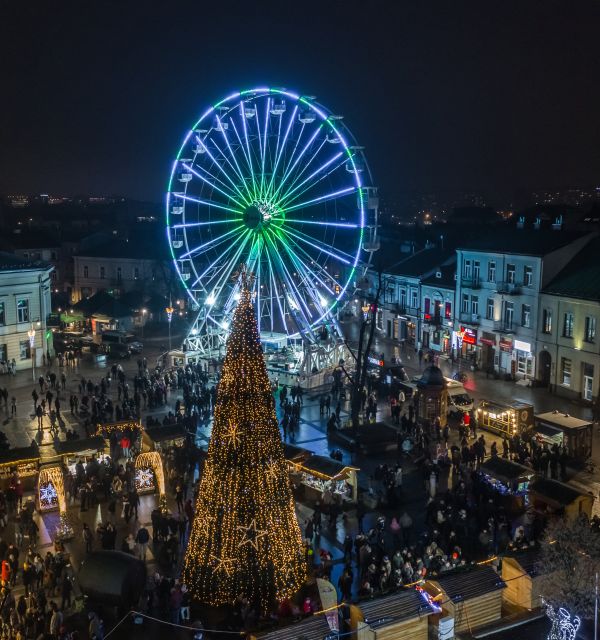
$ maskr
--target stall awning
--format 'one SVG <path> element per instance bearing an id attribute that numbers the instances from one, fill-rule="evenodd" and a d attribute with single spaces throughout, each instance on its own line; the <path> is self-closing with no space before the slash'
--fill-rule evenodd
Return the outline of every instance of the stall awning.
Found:
<path id="1" fill-rule="evenodd" d="M 176 424 L 172 425 L 167 425 L 156 427 L 146 428 L 145 432 L 150 439 L 154 442 L 158 442 L 177 439 L 186 437 L 188 432 L 182 424 Z"/>
<path id="2" fill-rule="evenodd" d="M 293 463 L 300 464 L 304 462 L 314 454 L 310 451 L 305 449 L 291 444 L 283 443 L 284 456 L 285 460 Z"/>
<path id="3" fill-rule="evenodd" d="M 347 478 L 353 471 L 358 471 L 358 468 L 345 465 L 342 463 L 327 457 L 314 455 L 299 466 L 304 470 L 320 478 L 329 480 L 334 479 L 339 480 Z"/>
<path id="4" fill-rule="evenodd" d="M 84 455 L 94 453 L 105 449 L 105 440 L 100 436 L 93 436 L 95 437 L 72 440 L 62 441 L 54 446 L 58 455 L 75 454 Z"/>
<path id="5" fill-rule="evenodd" d="M 480 471 L 504 482 L 513 482 L 522 479 L 529 479 L 535 475 L 534 470 L 525 466 L 497 456 L 490 458 L 481 465 Z"/>
<path id="6" fill-rule="evenodd" d="M 0 452 L 0 466 L 11 466 L 19 463 L 30 462 L 34 462 L 40 459 L 39 447 L 28 446 L 30 447 L 26 447 L 14 448 L 3 451 Z"/>
<path id="7" fill-rule="evenodd" d="M 561 507 L 567 506 L 582 496 L 588 497 L 593 497 L 592 495 L 578 490 L 572 486 L 555 480 L 541 478 L 530 484 L 529 488 L 530 494 L 534 495 L 552 506 Z"/>

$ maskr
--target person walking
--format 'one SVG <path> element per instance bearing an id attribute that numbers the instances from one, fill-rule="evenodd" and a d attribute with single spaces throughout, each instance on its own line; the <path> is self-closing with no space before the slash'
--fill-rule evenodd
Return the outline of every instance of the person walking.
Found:
<path id="1" fill-rule="evenodd" d="M 13 396 L 11 399 L 11 418 L 12 416 L 16 417 L 17 413 L 16 397 Z"/>
<path id="2" fill-rule="evenodd" d="M 143 525 L 138 529 L 135 540 L 138 545 L 138 558 L 145 562 L 150 537 L 147 529 Z"/>

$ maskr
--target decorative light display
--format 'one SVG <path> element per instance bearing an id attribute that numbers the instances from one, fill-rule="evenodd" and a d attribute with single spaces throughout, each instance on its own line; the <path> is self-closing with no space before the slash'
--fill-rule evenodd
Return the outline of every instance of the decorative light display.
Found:
<path id="1" fill-rule="evenodd" d="M 46 510 L 58 507 L 61 513 L 66 513 L 66 502 L 64 488 L 63 469 L 59 466 L 44 467 L 40 470 L 38 480 L 38 492 L 40 508 Z"/>
<path id="2" fill-rule="evenodd" d="M 557 609 L 546 603 L 546 614 L 552 623 L 552 625 L 548 636 L 548 640 L 574 640 L 581 623 L 581 619 L 577 616 L 571 617 L 571 615 L 566 609 L 561 607 Z"/>
<path id="3" fill-rule="evenodd" d="M 139 493 L 145 493 L 154 492 L 155 489 L 154 474 L 153 470 L 150 468 L 137 468 L 135 472 L 135 482 L 136 488 Z"/>
<path id="4" fill-rule="evenodd" d="M 227 353 L 218 390 L 212 433 L 196 506 L 196 513 L 184 564 L 183 578 L 195 600 L 216 606 L 235 600 L 240 595 L 246 597 L 264 613 L 270 610 L 276 601 L 292 596 L 307 578 L 300 530 L 297 522 L 269 380 L 264 362 L 257 324 L 248 287 L 250 277 L 243 271 L 241 297 L 233 318 L 232 329 L 227 346 Z"/>
<path id="5" fill-rule="evenodd" d="M 161 456 L 157 451 L 140 453 L 136 458 L 135 462 L 136 474 L 136 487 L 149 490 L 151 486 L 153 490 L 155 480 L 161 497 L 166 495 L 164 472 Z"/>
<path id="6" fill-rule="evenodd" d="M 127 429 L 138 431 L 145 431 L 140 419 L 136 421 L 132 420 L 127 420 L 111 423 L 98 423 L 96 426 L 96 435 L 106 436 L 114 432 L 121 432 Z"/>
<path id="7" fill-rule="evenodd" d="M 255 293 L 259 328 L 292 336 L 311 334 L 328 317 L 353 281 L 359 260 L 370 258 L 363 251 L 367 233 L 374 239 L 377 213 L 366 156 L 340 118 L 309 97 L 278 88 L 259 87 L 230 94 L 205 112 L 187 134 L 173 165 L 166 202 L 167 231 L 173 259 L 183 284 L 200 313 L 197 330 L 223 328 L 229 323 L 239 289 L 230 282 L 237 263 L 244 261 L 256 272 Z"/>
<path id="8" fill-rule="evenodd" d="M 50 481 L 39 485 L 39 505 L 41 510 L 48 510 L 58 508 L 58 494 L 52 482 Z"/>

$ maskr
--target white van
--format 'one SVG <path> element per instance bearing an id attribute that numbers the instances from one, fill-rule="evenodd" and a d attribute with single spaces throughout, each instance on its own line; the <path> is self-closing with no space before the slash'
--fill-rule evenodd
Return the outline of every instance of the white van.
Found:
<path id="1" fill-rule="evenodd" d="M 474 401 L 468 394 L 462 383 L 451 378 L 445 378 L 447 384 L 448 396 L 448 414 L 455 414 L 469 412 L 474 409 Z"/>

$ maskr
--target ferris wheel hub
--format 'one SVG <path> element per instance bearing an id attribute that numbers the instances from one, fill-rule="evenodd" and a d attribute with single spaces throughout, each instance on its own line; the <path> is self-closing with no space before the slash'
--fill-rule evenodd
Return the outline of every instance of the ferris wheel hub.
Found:
<path id="1" fill-rule="evenodd" d="M 249 229 L 256 231 L 261 231 L 276 223 L 280 224 L 283 220 L 283 211 L 273 203 L 265 200 L 258 200 L 244 210 L 243 218 L 245 226 Z"/>

